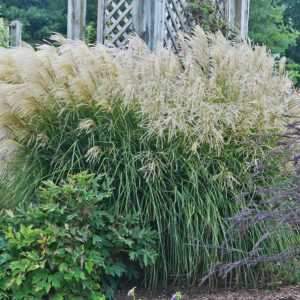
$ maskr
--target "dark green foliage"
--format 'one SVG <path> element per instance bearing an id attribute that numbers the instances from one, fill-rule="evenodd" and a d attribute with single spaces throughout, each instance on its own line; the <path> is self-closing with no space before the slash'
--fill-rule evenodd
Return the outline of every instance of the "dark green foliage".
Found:
<path id="1" fill-rule="evenodd" d="M 138 274 L 135 261 L 141 268 L 153 263 L 157 254 L 153 251 L 156 234 L 147 227 L 141 228 L 136 217 L 130 214 L 125 217 L 110 214 L 101 208 L 111 196 L 110 181 L 105 181 L 102 176 L 95 177 L 84 172 L 75 176 L 69 176 L 66 182 L 59 186 L 50 181 L 46 182 L 38 197 L 39 203 L 31 205 L 27 208 L 20 206 L 14 211 L 6 211 L 3 215 L 1 224 L 0 247 L 0 294 L 3 298 L 12 299 L 45 299 L 46 295 L 52 299 L 104 299 L 101 292 L 105 292 L 110 298 L 120 279 L 125 276 L 129 278 L 136 278 Z"/>
<path id="2" fill-rule="evenodd" d="M 7 33 L 5 26 L 5 21 L 2 17 L 1 19 L 1 5 L 0 7 L 0 47 L 7 47 L 8 36 Z"/>
<path id="3" fill-rule="evenodd" d="M 295 63 L 292 59 L 288 59 L 286 65 L 286 70 L 289 75 L 292 79 L 294 84 L 297 85 L 299 85 L 300 81 L 300 64 Z"/>
<path id="4" fill-rule="evenodd" d="M 86 27 L 86 42 L 87 44 L 92 43 L 94 43 L 96 41 L 97 31 L 96 27 L 97 27 L 95 23 L 94 22 L 90 22 Z"/>
<path id="5" fill-rule="evenodd" d="M 292 24 L 295 29 L 299 31 L 300 31 L 300 0 L 281 0 L 281 3 L 286 5 L 286 9 L 284 13 L 284 17 L 285 23 L 290 24 Z M 298 36 L 296 43 L 297 44 L 293 46 L 288 48 L 286 52 L 287 57 L 291 60 L 291 67 L 289 68 L 293 73 L 294 71 L 294 78 L 297 78 L 298 84 L 297 84 L 299 88 L 300 84 L 300 36 Z"/>
<path id="6" fill-rule="evenodd" d="M 279 54 L 284 55 L 286 50 L 291 46 L 293 46 L 296 44 L 296 40 L 299 34 L 293 27 L 291 24 L 285 24 L 284 22 L 283 15 L 286 9 L 286 5 L 279 5 L 278 1 L 262 0 L 251 1 L 250 17 L 249 26 L 249 34 L 252 39 L 257 43 L 266 45 L 268 49 L 275 53 Z"/>
<path id="7" fill-rule="evenodd" d="M 44 39 L 48 39 L 52 32 L 66 33 L 67 27 L 67 5 L 68 1 L 54 0 L 29 0 L 25 1 L 21 0 L 0 0 L 0 6 L 2 6 L 2 15 L 9 21 L 18 20 L 22 17 L 23 25 L 23 40 L 33 45 L 37 43 L 42 44 Z"/>
<path id="8" fill-rule="evenodd" d="M 192 20 L 202 27 L 206 31 L 216 32 L 220 29 L 224 34 L 229 30 L 228 26 L 226 22 L 225 13 L 220 7 L 224 1 L 196 0 L 189 0 L 186 9 L 188 13 L 190 13 Z"/>
<path id="9" fill-rule="evenodd" d="M 299 4 L 298 0 L 283 1 L 269 0 L 255 0 L 251 2 L 249 29 L 249 35 L 251 39 L 253 39 L 255 43 L 266 45 L 267 49 L 272 51 L 272 52 L 281 56 L 287 55 L 289 62 L 287 66 L 287 70 L 294 79 L 295 84 L 299 78 L 299 67 L 300 59 L 297 59 L 297 54 L 293 52 L 297 49 L 299 49 L 299 29 L 300 31 L 299 21 L 300 17 L 299 12 Z"/>
<path id="10" fill-rule="evenodd" d="M 4 22 L 3 19 L 0 18 L 0 47 L 7 47 L 7 43 L 8 37 L 7 32 L 4 26 Z"/>

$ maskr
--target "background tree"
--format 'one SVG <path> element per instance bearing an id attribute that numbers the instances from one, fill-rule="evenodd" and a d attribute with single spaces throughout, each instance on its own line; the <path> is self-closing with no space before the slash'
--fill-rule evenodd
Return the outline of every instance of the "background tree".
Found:
<path id="1" fill-rule="evenodd" d="M 299 34 L 294 28 L 292 24 L 285 24 L 283 15 L 287 7 L 285 5 L 281 5 L 278 1 L 262 0 L 255 0 L 251 2 L 250 16 L 249 27 L 249 34 L 252 39 L 256 42 L 260 44 L 265 44 L 270 51 L 283 55 L 290 46 L 296 45 L 296 40 Z"/>
<path id="2" fill-rule="evenodd" d="M 66 35 L 67 31 L 67 8 L 68 0 L 55 0 L 0 0 L 0 5 L 3 7 L 2 11 L 4 18 L 10 21 L 22 19 L 23 25 L 23 40 L 31 45 L 40 44 L 52 34 L 50 33 L 57 32 Z M 89 0 L 87 10 L 88 10 L 87 17 L 87 22 L 91 29 L 96 28 L 97 12 L 97 0 Z"/>
<path id="3" fill-rule="evenodd" d="M 52 32 L 58 32 L 62 33 L 66 32 L 67 20 L 67 1 L 55 0 L 0 0 L 0 4 L 3 8 L 2 12 L 4 17 L 9 21 L 22 19 L 23 25 L 23 40 L 33 45 L 37 43 L 42 43 L 42 40 L 50 36 Z"/>
<path id="4" fill-rule="evenodd" d="M 280 0 L 283 1 L 281 2 L 286 4 L 286 9 L 284 13 L 284 21 L 289 24 L 292 24 L 294 28 L 300 31 L 300 0 Z M 291 68 L 294 72 L 298 72 L 298 85 L 300 88 L 300 74 L 299 76 L 300 70 L 300 36 L 298 36 L 298 38 L 296 42 L 296 45 L 294 46 L 289 47 L 286 52 L 287 57 L 290 58 L 289 64 L 290 62 Z"/>
<path id="5" fill-rule="evenodd" d="M 288 59 L 287 68 L 297 81 L 300 79 L 299 72 L 299 65 L 295 63 L 300 61 L 300 54 L 298 53 L 300 45 L 299 40 L 299 31 L 296 29 L 300 29 L 300 15 L 299 0 L 281 0 L 281 2 L 276 0 L 253 0 L 251 3 L 249 27 L 249 36 L 255 43 L 266 45 L 267 49 L 280 56 L 287 56 Z"/>

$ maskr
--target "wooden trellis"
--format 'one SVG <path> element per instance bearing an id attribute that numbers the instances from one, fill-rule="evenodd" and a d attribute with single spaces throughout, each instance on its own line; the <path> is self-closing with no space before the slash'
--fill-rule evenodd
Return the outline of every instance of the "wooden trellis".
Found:
<path id="1" fill-rule="evenodd" d="M 228 0 L 227 3 L 227 17 L 229 24 L 240 27 L 240 31 L 241 37 L 242 39 L 246 39 L 248 36 L 248 26 L 249 20 L 250 4 L 250 0 Z"/>
<path id="2" fill-rule="evenodd" d="M 189 17 L 185 8 L 188 0 L 98 0 L 97 42 L 116 47 L 123 48 L 127 43 L 133 31 L 146 42 L 150 49 L 154 50 L 160 45 L 172 47 L 176 51 L 178 47 L 176 39 L 179 32 L 189 33 L 191 28 Z M 85 40 L 86 8 L 86 4 L 87 0 L 68 0 L 69 5 L 68 14 L 68 38 Z M 246 39 L 248 31 L 249 5 L 251 0 L 223 0 L 226 4 L 227 18 L 231 24 L 241 26 L 241 37 Z"/>
<path id="3" fill-rule="evenodd" d="M 132 22 L 133 24 L 132 15 L 132 10 L 133 6 L 132 1 L 128 0 L 101 0 L 100 3 L 98 19 L 98 34 L 97 41 L 109 45 L 113 45 L 117 47 L 122 48 L 126 45 L 130 37 L 132 30 Z"/>
<path id="4" fill-rule="evenodd" d="M 113 45 L 117 47 L 122 48 L 126 45 L 132 33 L 134 20 L 136 11 L 134 6 L 139 4 L 137 0 L 100 0 L 99 3 L 98 28 L 98 34 L 97 41 L 109 45 Z M 176 37 L 179 31 L 189 32 L 190 28 L 188 17 L 185 11 L 185 0 L 163 0 L 160 9 L 164 9 L 161 15 L 165 20 L 162 20 L 164 33 L 163 42 L 164 46 L 168 45 L 177 51 L 177 46 Z"/>
<path id="5" fill-rule="evenodd" d="M 164 46 L 170 46 L 177 51 L 178 49 L 176 38 L 179 32 L 190 33 L 191 27 L 188 14 L 187 14 L 185 9 L 186 5 L 186 0 L 170 0 L 166 2 L 165 19 L 165 29 Z"/>

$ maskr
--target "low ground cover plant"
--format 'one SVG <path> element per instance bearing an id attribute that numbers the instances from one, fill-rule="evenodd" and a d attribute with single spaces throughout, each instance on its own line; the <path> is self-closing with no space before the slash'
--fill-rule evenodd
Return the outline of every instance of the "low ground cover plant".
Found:
<path id="1" fill-rule="evenodd" d="M 74 176 L 69 176 L 67 180 L 60 185 L 56 185 L 50 181 L 46 182 L 44 187 L 38 197 L 39 202 L 28 207 L 21 205 L 13 211 L 2 212 L 0 238 L 0 291 L 1 299 L 65 299 L 105 299 L 104 293 L 110 299 L 113 295 L 115 289 L 124 278 L 137 279 L 139 268 L 153 264 L 157 255 L 154 249 L 155 245 L 156 233 L 148 228 L 142 228 L 134 215 L 124 217 L 112 215 L 101 209 L 101 204 L 111 196 L 110 184 L 100 176 L 95 176 L 85 172 Z"/>
<path id="2" fill-rule="evenodd" d="M 153 54 L 139 38 L 132 39 L 125 51 L 100 45 L 90 47 L 80 42 L 69 43 L 57 35 L 54 42 L 59 43 L 59 47 L 48 46 L 37 52 L 29 47 L 9 50 L 0 49 L 0 106 L 1 154 L 7 162 L 2 187 L 1 206 L 7 207 L 35 201 L 35 192 L 42 181 L 50 179 L 57 183 L 69 173 L 74 174 L 86 170 L 113 178 L 113 190 L 111 196 L 101 208 L 113 216 L 136 215 L 145 228 L 151 226 L 158 231 L 157 250 L 159 255 L 154 265 L 145 271 L 146 284 L 154 287 L 160 284 L 184 282 L 195 283 L 208 271 L 212 263 L 219 261 L 231 262 L 241 259 L 251 248 L 253 239 L 262 237 L 261 226 L 254 226 L 250 233 L 237 241 L 228 243 L 227 248 L 241 249 L 237 252 L 220 251 L 219 246 L 227 240 L 228 218 L 234 216 L 244 204 L 232 199 L 249 183 L 252 166 L 272 145 L 272 141 L 256 146 L 249 139 L 256 135 L 266 134 L 269 130 L 280 131 L 284 122 L 279 116 L 286 108 L 287 95 L 292 103 L 298 96 L 292 89 L 292 82 L 284 73 L 284 59 L 277 66 L 275 59 L 265 48 L 226 40 L 222 34 L 206 34 L 198 26 L 191 37 L 179 37 L 181 51 L 176 55 L 169 49 L 160 49 Z M 228 284 L 237 283 L 256 283 L 259 270 L 245 268 L 238 270 L 227 279 Z M 275 239 L 266 244 L 264 249 L 271 254 L 291 243 L 288 239 L 280 241 Z M 216 286 L 219 281 L 214 279 L 209 283 Z"/>
<path id="3" fill-rule="evenodd" d="M 136 296 L 135 291 L 136 288 L 132 288 L 132 289 L 128 291 L 127 296 L 129 300 L 136 300 Z M 171 300 L 183 300 L 183 297 L 181 293 L 179 292 L 177 292 L 172 296 Z M 138 300 L 142 300 L 140 297 Z"/>

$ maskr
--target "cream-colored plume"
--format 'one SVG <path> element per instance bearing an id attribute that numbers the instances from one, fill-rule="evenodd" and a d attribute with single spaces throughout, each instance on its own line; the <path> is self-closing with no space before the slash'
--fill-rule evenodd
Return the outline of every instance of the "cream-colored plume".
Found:
<path id="1" fill-rule="evenodd" d="M 249 43 L 236 43 L 226 40 L 222 34 L 206 34 L 200 27 L 196 27 L 192 36 L 187 38 L 179 37 L 181 52 L 175 55 L 170 49 L 160 49 L 153 54 L 142 41 L 136 37 L 131 40 L 126 50 L 122 50 L 98 45 L 90 48 L 81 42 L 68 43 L 60 36 L 55 36 L 62 46 L 57 48 L 51 46 L 35 51 L 29 47 L 10 49 L 0 49 L 0 126 L 2 139 L 10 140 L 24 132 L 46 146 L 47 144 L 42 132 L 26 132 L 26 123 L 30 124 L 46 110 L 59 114 L 82 105 L 90 106 L 95 105 L 109 110 L 116 104 L 125 108 L 133 107 L 140 115 L 140 126 L 147 129 L 146 139 L 154 136 L 170 138 L 179 135 L 184 136 L 192 152 L 196 152 L 198 146 L 204 143 L 221 151 L 224 144 L 234 142 L 242 137 L 263 133 L 269 130 L 276 130 L 282 127 L 282 119 L 278 117 L 286 110 L 286 98 L 292 99 L 294 111 L 300 95 L 292 89 L 292 82 L 284 73 L 284 60 L 280 62 L 279 68 L 275 68 L 275 59 L 264 47 L 254 46 Z M 96 126 L 93 121 L 84 119 L 77 130 L 89 133 Z M 87 160 L 95 160 L 100 149 L 91 149 L 87 155 Z"/>

